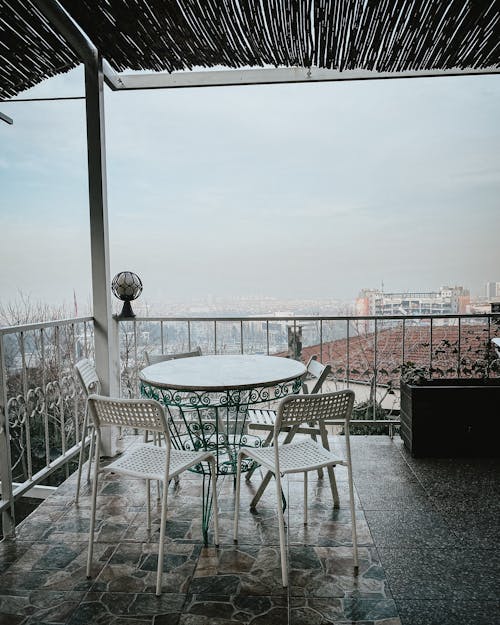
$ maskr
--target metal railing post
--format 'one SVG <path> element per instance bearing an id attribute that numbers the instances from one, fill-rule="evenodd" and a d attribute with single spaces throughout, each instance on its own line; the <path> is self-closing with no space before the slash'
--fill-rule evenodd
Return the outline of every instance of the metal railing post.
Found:
<path id="1" fill-rule="evenodd" d="M 350 322 L 351 321 L 347 320 L 346 333 L 346 385 L 349 389 L 350 375 Z"/>
<path id="2" fill-rule="evenodd" d="M 434 319 L 430 318 L 430 343 L 429 364 L 429 373 L 431 380 L 433 377 L 433 320 Z"/>
<path id="3" fill-rule="evenodd" d="M 320 329 L 319 327 L 320 333 L 320 360 L 322 364 L 323 362 L 323 322 L 324 321 L 320 320 Z"/>
<path id="4" fill-rule="evenodd" d="M 373 388 L 372 415 L 373 420 L 376 420 L 376 414 L 377 392 L 377 382 L 378 374 L 377 376 L 378 362 L 378 321 L 379 320 L 375 319 L 374 328 L 374 367 Z"/>
<path id="5" fill-rule="evenodd" d="M 0 477 L 2 489 L 2 501 L 9 502 L 10 505 L 2 509 L 2 524 L 4 537 L 12 537 L 15 533 L 15 522 L 14 507 L 12 487 L 12 471 L 10 447 L 9 420 L 7 409 L 7 375 L 5 363 L 4 340 L 3 335 L 0 335 Z"/>
<path id="6" fill-rule="evenodd" d="M 457 355 L 457 377 L 460 377 L 461 369 L 461 319 L 462 318 L 458 317 L 458 334 Z"/>

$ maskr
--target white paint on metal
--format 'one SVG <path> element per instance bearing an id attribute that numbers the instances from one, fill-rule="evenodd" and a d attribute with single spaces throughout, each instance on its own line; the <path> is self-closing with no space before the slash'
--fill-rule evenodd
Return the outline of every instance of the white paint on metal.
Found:
<path id="1" fill-rule="evenodd" d="M 105 67 L 106 82 L 111 89 L 118 90 L 159 89 L 228 86 L 258 85 L 269 84 L 328 82 L 335 81 L 352 81 L 409 78 L 416 78 L 496 74 L 500 73 L 500 68 L 493 67 L 482 69 L 423 70 L 399 72 L 380 72 L 365 70 L 348 70 L 342 71 L 318 68 L 279 68 L 194 71 L 146 73 L 116 73 L 108 63 Z"/>
<path id="2" fill-rule="evenodd" d="M 97 56 L 93 62 L 85 62 L 85 73 L 88 167 L 91 244 L 95 354 L 95 363 L 103 394 L 117 397 L 119 393 L 115 368 L 117 359 L 113 351 L 115 347 L 112 315 L 111 311 L 109 234 L 108 219 L 106 169 L 103 69 L 101 57 Z M 102 432 L 102 453 L 107 456 L 114 456 L 116 452 L 117 431 L 107 429 Z"/>
<path id="3" fill-rule="evenodd" d="M 3 336 L 0 335 L 0 481 L 4 486 L 2 498 L 7 504 L 2 510 L 2 522 L 3 532 L 5 536 L 12 536 L 15 531 L 15 526 L 12 487 L 12 469 L 10 447 L 10 440 L 7 404 L 8 397 L 7 392 L 7 375 L 5 363 L 4 344 Z"/>

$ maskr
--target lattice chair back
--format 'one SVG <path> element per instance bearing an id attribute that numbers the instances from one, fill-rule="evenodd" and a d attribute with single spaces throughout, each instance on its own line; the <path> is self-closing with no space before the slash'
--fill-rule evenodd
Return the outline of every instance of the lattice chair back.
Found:
<path id="1" fill-rule="evenodd" d="M 299 395 L 289 396 L 281 400 L 279 405 L 275 424 L 274 437 L 277 438 L 282 428 L 288 426 L 292 427 L 297 426 L 303 423 L 322 422 L 329 420 L 344 420 L 347 428 L 351 417 L 355 394 L 352 390 L 342 390 L 334 392 L 319 394 Z"/>
<path id="2" fill-rule="evenodd" d="M 198 347 L 193 350 L 188 352 L 177 353 L 171 354 L 150 354 L 146 350 L 145 355 L 146 364 L 149 365 L 157 364 L 161 362 L 178 359 L 201 356 L 202 352 L 200 347 Z"/>
<path id="3" fill-rule="evenodd" d="M 127 399 L 114 399 L 92 394 L 88 399 L 90 412 L 93 419 L 95 427 L 98 431 L 103 425 L 115 425 L 151 431 L 156 431 L 164 433 L 167 441 L 169 440 L 164 410 L 161 404 L 155 400 Z"/>
<path id="4" fill-rule="evenodd" d="M 331 371 L 331 364 L 324 365 L 316 359 L 316 356 L 312 356 L 306 366 L 308 375 L 312 378 L 311 383 L 314 382 L 310 389 L 306 381 L 303 381 L 302 386 L 302 390 L 304 394 L 314 394 L 319 393 L 327 377 Z"/>
<path id="5" fill-rule="evenodd" d="M 95 368 L 89 359 L 83 359 L 75 364 L 75 369 L 78 378 L 87 396 L 93 393 L 99 394 L 101 391 L 101 385 Z"/>

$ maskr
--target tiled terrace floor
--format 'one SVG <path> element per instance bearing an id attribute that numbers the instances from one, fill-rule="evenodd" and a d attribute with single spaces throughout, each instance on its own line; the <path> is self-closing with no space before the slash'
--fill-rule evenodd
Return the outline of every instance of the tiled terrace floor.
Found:
<path id="1" fill-rule="evenodd" d="M 98 529 L 93 580 L 85 580 L 86 541 L 89 522 L 89 496 L 86 490 L 78 507 L 74 503 L 74 476 L 19 526 L 16 540 L 0 542 L 0 624 L 29 624 L 222 625 L 318 625 L 356 623 L 367 625 L 494 625 L 500 622 L 499 582 L 500 572 L 499 533 L 500 487 L 497 460 L 414 460 L 405 452 L 400 440 L 380 437 L 352 437 L 361 563 L 359 578 L 353 577 L 346 475 L 343 468 L 337 469 L 341 502 L 340 510 L 332 510 L 329 487 L 311 476 L 309 526 L 302 526 L 301 482 L 289 482 L 289 547 L 290 589 L 281 587 L 274 489 L 270 487 L 256 514 L 251 514 L 246 506 L 260 480 L 258 473 L 242 489 L 242 519 L 239 545 L 232 544 L 233 480 L 226 478 L 220 487 L 221 547 L 203 547 L 200 536 L 201 483 L 197 475 L 183 478 L 178 488 L 171 487 L 167 555 L 164 565 L 163 594 L 159 599 L 154 594 L 158 524 L 157 513 L 151 536 L 145 530 L 145 492 L 138 482 L 109 476 L 102 486 L 98 501 Z"/>

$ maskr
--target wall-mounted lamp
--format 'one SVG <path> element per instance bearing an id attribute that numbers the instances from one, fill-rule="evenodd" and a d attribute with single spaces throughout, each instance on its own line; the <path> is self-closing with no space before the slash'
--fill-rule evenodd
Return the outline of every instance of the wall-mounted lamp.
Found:
<path id="1" fill-rule="evenodd" d="M 140 279 L 135 273 L 129 271 L 125 271 L 117 274 L 112 281 L 112 291 L 115 296 L 124 302 L 119 318 L 133 318 L 135 315 L 132 310 L 130 302 L 138 298 L 143 289 L 142 281 Z"/>

